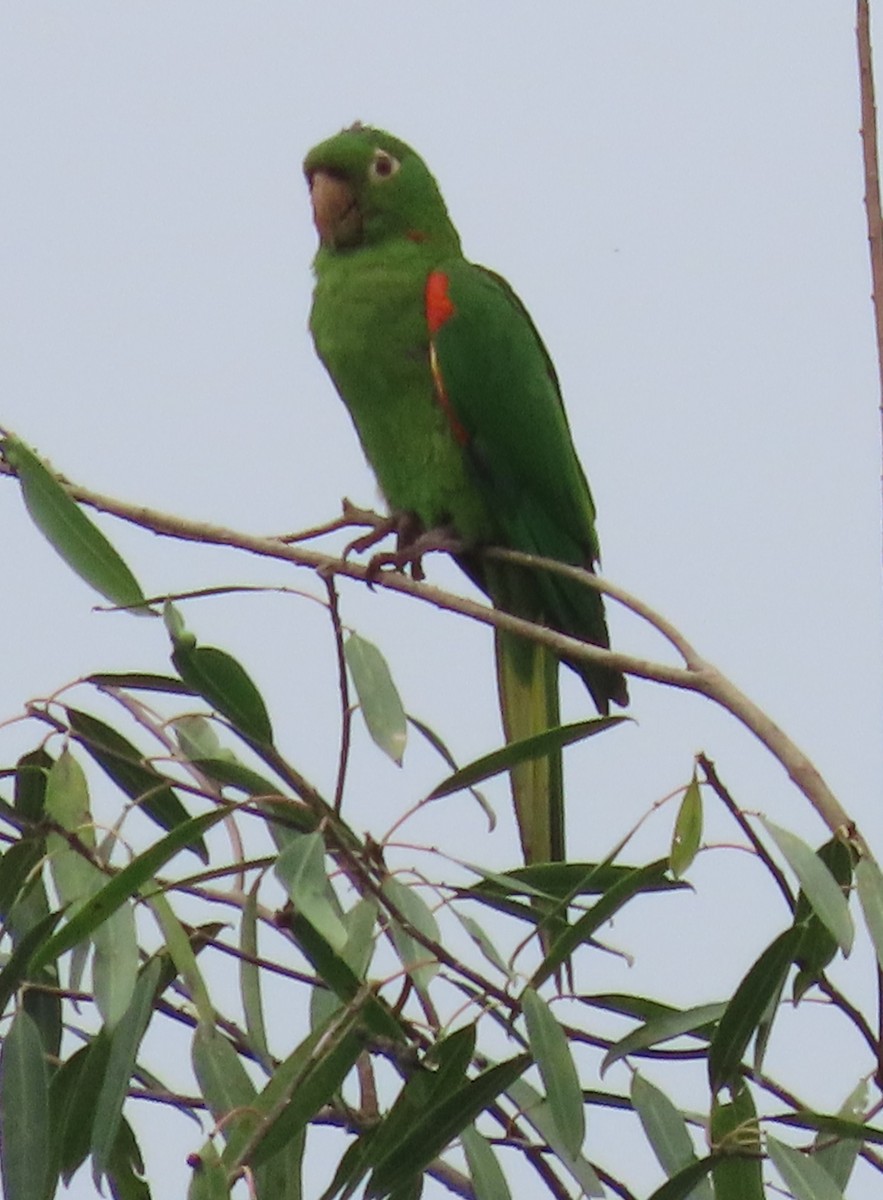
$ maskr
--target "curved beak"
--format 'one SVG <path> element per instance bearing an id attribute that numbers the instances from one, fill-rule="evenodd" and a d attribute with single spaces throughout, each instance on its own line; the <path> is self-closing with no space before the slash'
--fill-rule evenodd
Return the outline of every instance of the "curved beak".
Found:
<path id="1" fill-rule="evenodd" d="M 361 240 L 362 220 L 354 192 L 348 182 L 340 176 L 324 170 L 316 170 L 310 175 L 309 184 L 315 225 L 322 244 L 335 248 L 355 245 Z"/>

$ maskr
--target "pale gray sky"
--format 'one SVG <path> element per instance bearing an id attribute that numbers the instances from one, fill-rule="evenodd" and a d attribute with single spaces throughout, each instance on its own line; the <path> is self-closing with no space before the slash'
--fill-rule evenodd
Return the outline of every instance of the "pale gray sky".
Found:
<path id="1" fill-rule="evenodd" d="M 312 144 L 357 118 L 411 141 L 436 172 L 469 255 L 505 274 L 526 301 L 557 363 L 573 430 L 598 503 L 605 572 L 665 613 L 805 747 L 876 847 L 881 847 L 880 465 L 878 403 L 864 223 L 852 6 L 826 0 L 519 3 L 339 5 L 208 0 L 68 4 L 13 0 L 0 10 L 0 424 L 12 428 L 74 480 L 129 500 L 257 532 L 300 528 L 336 514 L 341 495 L 371 505 L 377 496 L 346 414 L 314 357 L 306 330 L 314 236 L 299 162 Z M 573 751 L 569 844 L 573 857 L 598 857 L 652 802 L 688 779 L 694 751 L 708 751 L 740 802 L 818 842 L 825 832 L 778 767 L 728 718 L 700 701 L 633 682 L 635 725 Z M 158 624 L 92 613 L 93 595 L 55 559 L 24 516 L 15 485 L 0 481 L 4 560 L 0 720 L 77 675 L 97 669 L 163 669 L 167 648 Z M 610 935 L 638 959 L 584 985 L 637 991 L 656 985 L 678 1002 L 720 998 L 786 919 L 759 871 L 720 851 L 696 863 L 697 897 L 674 901 L 679 916 L 649 939 L 630 915 Z M 286 749 L 306 774 L 328 785 L 336 746 L 336 687 L 330 639 L 319 608 L 293 599 L 209 600 L 188 610 L 195 632 L 241 657 L 287 724 Z M 343 587 L 343 617 L 384 649 L 408 707 L 437 727 L 462 761 L 497 745 L 488 633 L 390 596 Z M 105 524 L 149 593 L 248 579 L 311 586 L 309 578 Z M 353 826 L 378 833 L 443 772 L 416 747 L 399 773 L 359 738 L 356 762 L 373 781 Z M 475 857 L 511 866 L 518 846 L 503 786 L 492 792 L 501 822 L 491 839 L 467 800 L 413 824 L 410 837 L 441 841 L 453 823 Z M 812 1067 L 779 1050 L 796 1089 L 820 1106 L 837 1106 L 865 1066 L 850 1044 L 822 1046 Z M 146 1151 L 181 1187 L 184 1154 L 199 1138 L 168 1128 Z M 661 653 L 656 639 L 615 611 L 612 635 L 624 650 Z M 668 809 L 643 834 L 634 855 L 665 852 Z M 695 964 L 716 963 L 712 992 L 696 995 Z M 568 717 L 587 715 L 583 689 L 566 682 Z M 0 731 L 3 763 L 34 742 Z M 464 587 L 452 566 L 431 562 L 432 580 Z M 843 976 L 867 1000 L 865 958 Z M 757 880 L 758 902 L 745 919 L 745 881 Z M 660 1179 L 648 1158 L 636 1187 Z M 71 1194 L 94 1195 L 85 1175 Z M 587 1152 L 604 1154 L 590 1127 Z"/>

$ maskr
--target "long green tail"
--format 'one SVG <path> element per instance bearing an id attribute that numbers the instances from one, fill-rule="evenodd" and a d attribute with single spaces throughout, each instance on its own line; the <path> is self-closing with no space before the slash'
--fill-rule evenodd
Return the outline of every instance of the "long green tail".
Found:
<path id="1" fill-rule="evenodd" d="M 543 647 L 504 631 L 496 630 L 497 679 L 503 725 L 507 743 L 543 732 L 560 724 L 558 677 L 559 663 L 555 656 Z M 560 861 L 565 858 L 562 754 L 560 750 L 518 765 L 510 770 L 511 786 L 525 863 Z"/>

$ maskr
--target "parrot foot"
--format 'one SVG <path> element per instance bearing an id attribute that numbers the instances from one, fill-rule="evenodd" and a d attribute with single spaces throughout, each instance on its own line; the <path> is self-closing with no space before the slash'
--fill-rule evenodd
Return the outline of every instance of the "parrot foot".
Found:
<path id="1" fill-rule="evenodd" d="M 456 554 L 462 551 L 462 544 L 448 529 L 422 530 L 414 517 L 407 526 L 401 525 L 397 531 L 397 546 L 395 551 L 374 554 L 368 564 L 369 578 L 376 578 L 384 568 L 403 572 L 409 568 L 411 576 L 417 582 L 425 580 L 425 573 L 422 566 L 422 559 L 425 554 L 440 551 L 452 554 Z"/>

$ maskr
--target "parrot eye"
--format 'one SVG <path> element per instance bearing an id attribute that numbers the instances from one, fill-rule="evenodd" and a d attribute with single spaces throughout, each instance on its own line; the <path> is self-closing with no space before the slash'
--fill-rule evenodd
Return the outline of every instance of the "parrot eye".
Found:
<path id="1" fill-rule="evenodd" d="M 372 161 L 369 167 L 369 174 L 371 178 L 378 181 L 389 178 L 397 172 L 400 166 L 400 162 L 390 154 L 378 147 L 374 153 Z"/>

